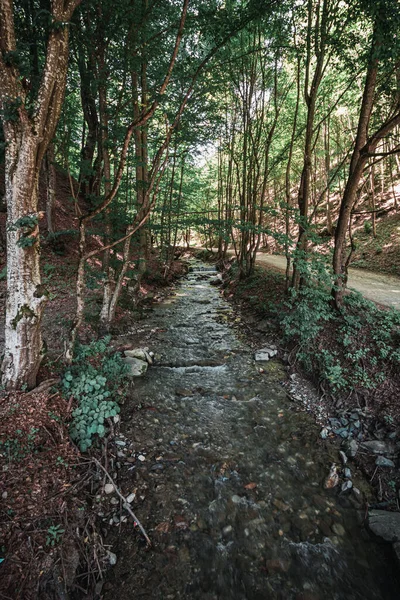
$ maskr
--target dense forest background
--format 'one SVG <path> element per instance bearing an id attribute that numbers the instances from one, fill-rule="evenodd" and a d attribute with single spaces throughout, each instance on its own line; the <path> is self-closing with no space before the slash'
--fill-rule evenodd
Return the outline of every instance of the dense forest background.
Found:
<path id="1" fill-rule="evenodd" d="M 371 263 L 371 248 L 376 252 L 376 263 L 387 271 L 397 269 L 400 98 L 399 75 L 399 6 L 391 0 L 275 2 L 161 2 L 145 0 L 113 2 L 20 2 L 1 1 L 1 153 L 4 205 L 8 223 L 1 236 L 4 251 L 7 245 L 7 310 L 3 377 L 6 387 L 34 386 L 42 352 L 41 323 L 48 296 L 41 279 L 41 245 L 72 257 L 76 267 L 76 312 L 66 354 L 69 361 L 83 320 L 87 277 L 95 278 L 105 288 L 99 318 L 101 330 L 110 329 L 121 292 L 128 288 L 135 300 L 153 248 L 161 255 L 165 276 L 171 268 L 175 247 L 195 241 L 217 249 L 221 259 L 233 245 L 241 279 L 253 273 L 257 249 L 264 248 L 287 255 L 287 288 L 298 290 L 318 273 L 328 280 L 336 307 L 340 307 L 349 264 L 355 255 L 359 265 Z"/>

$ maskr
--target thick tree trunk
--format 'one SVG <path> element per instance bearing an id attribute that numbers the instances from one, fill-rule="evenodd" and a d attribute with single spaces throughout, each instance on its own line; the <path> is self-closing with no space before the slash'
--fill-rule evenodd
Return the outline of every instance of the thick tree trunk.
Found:
<path id="1" fill-rule="evenodd" d="M 5 338 L 5 353 L 3 363 L 3 382 L 7 389 L 18 389 L 24 386 L 30 388 L 34 387 L 42 356 L 41 319 L 47 296 L 41 284 L 39 265 L 39 234 L 37 204 L 38 175 L 35 163 L 38 143 L 36 139 L 25 132 L 18 131 L 12 140 L 7 136 L 8 141 L 5 174 L 7 212 L 7 292 Z M 25 217 L 26 225 L 21 226 L 19 220 Z"/>
<path id="2" fill-rule="evenodd" d="M 0 109 L 11 108 L 14 115 L 3 120 L 3 127 L 6 144 L 5 171 L 7 211 L 7 290 L 5 342 L 3 365 L 3 383 L 7 389 L 18 389 L 24 387 L 34 387 L 42 356 L 41 322 L 43 310 L 47 296 L 41 285 L 39 263 L 40 246 L 39 242 L 38 181 L 42 160 L 55 132 L 60 113 L 64 95 L 68 62 L 69 21 L 80 0 L 53 0 L 51 4 L 52 17 L 57 26 L 50 29 L 46 47 L 46 56 L 39 88 L 33 103 L 33 111 L 27 109 L 28 100 L 22 77 L 14 61 L 4 60 L 4 57 L 17 51 L 12 0 L 0 0 Z"/>

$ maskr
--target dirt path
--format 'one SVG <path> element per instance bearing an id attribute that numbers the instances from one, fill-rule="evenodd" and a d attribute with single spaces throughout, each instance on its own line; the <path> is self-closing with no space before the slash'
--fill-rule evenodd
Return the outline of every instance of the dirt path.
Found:
<path id="1" fill-rule="evenodd" d="M 105 587 L 105 599 L 180 600 L 393 600 L 398 597 L 390 579 L 390 563 L 360 525 L 364 517 L 357 495 L 323 487 L 331 463 L 338 460 L 338 451 L 323 444 L 319 437 L 319 429 L 310 415 L 297 411 L 281 384 L 287 375 L 280 361 L 254 362 L 254 351 L 265 346 L 265 341 L 254 334 L 251 344 L 232 326 L 236 318 L 230 306 L 210 282 L 215 276 L 210 267 L 196 263 L 192 272 L 180 283 L 174 296 L 150 312 L 146 320 L 138 324 L 136 332 L 127 332 L 121 341 L 146 346 L 155 353 L 155 362 L 143 378 L 136 380 L 132 393 L 123 406 L 121 431 L 115 443 L 115 477 L 126 496 L 131 495 L 132 507 L 151 537 L 153 548 L 146 549 L 132 523 L 120 524 L 119 500 L 111 496 L 109 509 L 102 508 L 105 541 L 116 555 L 116 564 Z M 354 487 L 362 480 L 353 472 Z"/>
<path id="2" fill-rule="evenodd" d="M 348 287 L 360 292 L 365 298 L 383 305 L 400 309 L 400 278 L 383 275 L 359 269 L 354 269 L 350 268 L 349 273 Z M 286 258 L 283 256 L 258 253 L 256 264 L 261 265 L 270 265 L 281 270 L 286 270 Z"/>

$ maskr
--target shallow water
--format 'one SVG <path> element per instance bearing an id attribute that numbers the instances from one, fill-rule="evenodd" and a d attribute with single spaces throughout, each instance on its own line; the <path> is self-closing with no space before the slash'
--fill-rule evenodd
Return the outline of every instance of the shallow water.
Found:
<path id="1" fill-rule="evenodd" d="M 228 319 L 231 308 L 209 281 L 216 276 L 211 267 L 195 262 L 191 274 L 178 286 L 177 294 L 151 312 L 140 333 L 142 343 L 156 354 L 156 362 L 143 379 L 135 381 L 134 389 L 122 412 L 122 434 L 133 459 L 120 467 L 119 482 L 125 491 L 133 490 L 137 496 L 132 506 L 152 539 L 153 548 L 147 551 L 130 523 L 112 530 L 106 539 L 118 557 L 117 565 L 112 569 L 106 597 L 205 600 L 319 600 L 394 599 L 400 597 L 391 574 L 392 566 L 383 549 L 375 544 L 361 526 L 363 515 L 354 498 L 338 494 L 337 489 L 325 491 L 323 484 L 333 458 L 319 440 L 317 427 L 309 415 L 295 411 L 280 383 L 286 376 L 281 364 L 273 360 L 265 364 L 265 372 L 261 374 L 253 359 L 254 352 L 233 328 Z"/>

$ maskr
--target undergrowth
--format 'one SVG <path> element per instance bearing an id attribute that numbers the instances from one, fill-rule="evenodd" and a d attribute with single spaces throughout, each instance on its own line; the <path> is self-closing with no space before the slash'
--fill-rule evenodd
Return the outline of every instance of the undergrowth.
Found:
<path id="1" fill-rule="evenodd" d="M 342 307 L 338 312 L 332 306 L 330 287 L 325 280 L 321 285 L 321 270 L 318 266 L 313 276 L 308 278 L 308 284 L 297 291 L 293 290 L 286 294 L 283 274 L 257 268 L 252 276 L 242 281 L 236 282 L 234 270 L 229 271 L 232 283 L 228 289 L 233 290 L 234 296 L 252 307 L 261 316 L 272 317 L 270 324 L 279 330 L 285 342 L 291 349 L 291 354 L 295 361 L 319 383 L 324 391 L 335 397 L 357 391 L 366 396 L 374 391 L 384 382 L 396 377 L 400 370 L 400 312 L 393 309 L 382 309 L 356 292 L 350 292 L 344 296 Z"/>
<path id="2" fill-rule="evenodd" d="M 128 369 L 120 354 L 114 352 L 109 346 L 110 336 L 88 344 L 78 346 L 73 363 L 64 374 L 62 381 L 62 390 L 65 397 L 73 396 L 79 404 L 72 414 L 72 421 L 70 425 L 70 434 L 72 438 L 83 452 L 91 447 L 95 436 L 102 438 L 106 432 L 106 420 L 112 418 L 116 418 L 120 411 L 118 400 L 122 395 L 128 380 L 127 374 Z"/>

